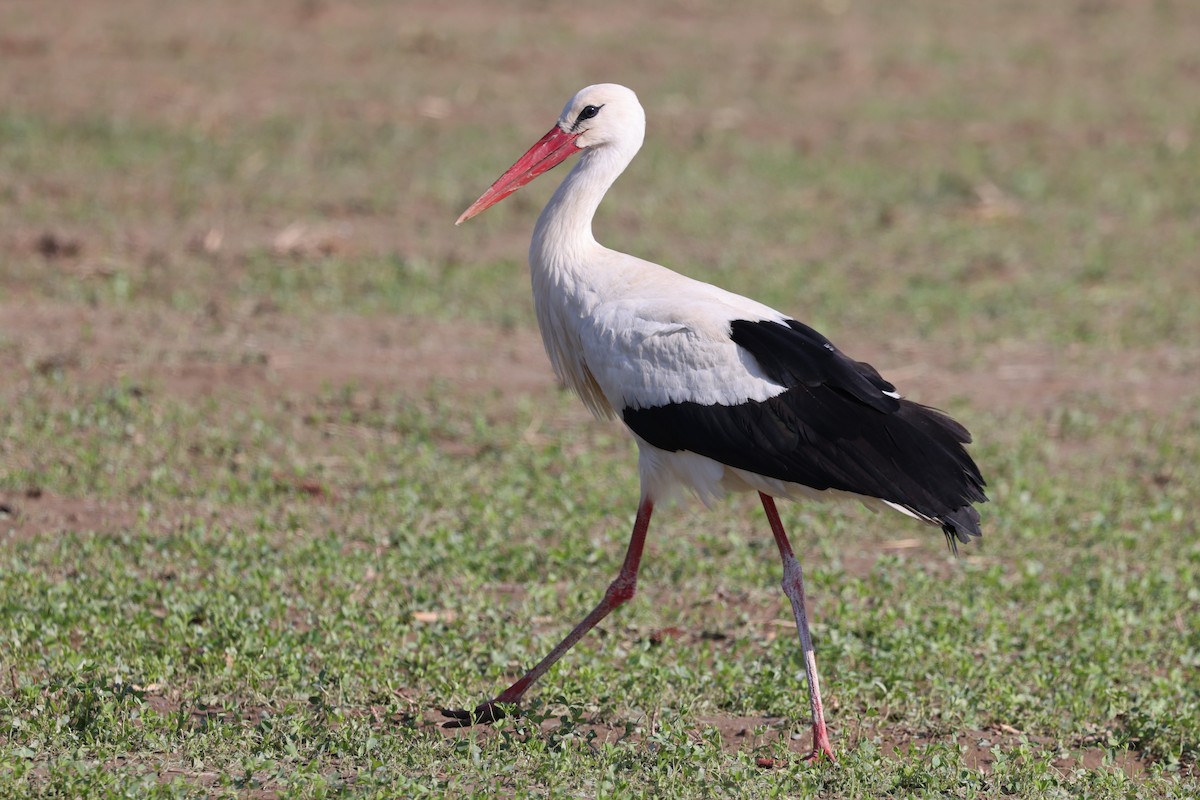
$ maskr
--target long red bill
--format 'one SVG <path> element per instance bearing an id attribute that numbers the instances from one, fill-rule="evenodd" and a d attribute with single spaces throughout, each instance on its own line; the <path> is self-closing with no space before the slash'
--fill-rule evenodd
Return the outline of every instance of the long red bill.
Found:
<path id="1" fill-rule="evenodd" d="M 537 177 L 548 171 L 582 148 L 575 145 L 575 140 L 579 134 L 564 131 L 556 125 L 532 147 L 479 197 L 456 221 L 457 225 L 475 216 L 508 196 Z"/>

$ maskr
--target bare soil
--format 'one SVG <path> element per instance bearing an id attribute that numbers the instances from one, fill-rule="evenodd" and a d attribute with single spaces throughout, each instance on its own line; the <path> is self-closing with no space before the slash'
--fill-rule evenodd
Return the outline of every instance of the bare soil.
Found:
<path id="1" fill-rule="evenodd" d="M 181 397 L 230 392 L 315 392 L 325 388 L 353 385 L 376 391 L 425 396 L 432 388 L 470 395 L 535 395 L 557 388 L 536 330 L 503 328 L 465 321 L 320 315 L 300 319 L 253 310 L 221 320 L 158 309 L 115 310 L 41 301 L 0 303 L 0 331 L 10 344 L 0 351 L 0 369 L 10 376 L 57 370 L 77 381 L 102 383 L 123 378 L 152 382 L 164 391 Z M 1003 344 L 987 355 L 985 369 L 955 367 L 956 356 L 929 343 L 901 337 L 882 342 L 849 331 L 836 338 L 841 349 L 860 358 L 864 355 L 907 395 L 923 402 L 961 397 L 977 408 L 997 411 L 1042 410 L 1070 404 L 1072 398 L 1099 394 L 1111 398 L 1115 409 L 1166 412 L 1200 394 L 1200 347 L 1190 342 L 1167 342 L 1152 350 L 1126 349 L 1109 352 L 1080 347 L 1058 349 L 1022 342 Z M 19 379 L 0 386 L 0 396 L 20 389 Z"/>
<path id="2" fill-rule="evenodd" d="M 363 391 L 422 398 L 435 391 L 482 399 L 499 416 L 514 405 L 512 397 L 559 392 L 535 329 L 504 329 L 477 323 L 329 315 L 300 319 L 253 309 L 218 320 L 156 308 L 111 309 L 33 300 L 0 304 L 0 334 L 9 346 L 0 348 L 0 372 L 9 377 L 0 387 L 0 399 L 17 397 L 32 375 L 54 370 L 70 381 L 101 385 L 125 379 L 177 398 L 250 395 L 263 399 L 312 396 L 326 389 L 352 386 Z M 1074 399 L 1097 395 L 1111 398 L 1113 410 L 1136 410 L 1161 415 L 1200 396 L 1200 349 L 1189 343 L 1167 343 L 1152 351 L 1124 350 L 1106 353 L 1084 348 L 1061 350 L 1018 344 L 998 347 L 982 370 L 956 367 L 954 354 L 903 337 L 884 344 L 857 336 L 839 340 L 845 350 L 860 357 L 865 351 L 886 376 L 915 399 L 927 402 L 964 398 L 972 407 L 998 411 L 1027 410 L 1046 411 L 1070 406 Z M 10 535 L 25 536 L 34 531 L 115 530 L 136 520 L 136 503 L 54 496 L 29 486 L 32 496 L 0 497 Z M 846 562 L 851 571 L 870 570 L 874 556 Z M 579 405 L 573 413 L 580 424 L 589 418 Z M 157 518 L 179 518 L 180 514 L 161 514 Z"/>

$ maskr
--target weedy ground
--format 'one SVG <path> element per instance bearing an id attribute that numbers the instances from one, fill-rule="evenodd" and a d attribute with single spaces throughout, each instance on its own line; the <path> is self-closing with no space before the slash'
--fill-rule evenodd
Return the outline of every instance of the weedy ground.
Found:
<path id="1" fill-rule="evenodd" d="M 0 9 L 0 738 L 0 796 L 1195 797 L 1200 750 L 1200 182 L 1200 20 L 1186 3 L 920 4 L 662 4 L 232 3 L 10 4 Z M 530 693 L 523 716 L 483 729 L 443 731 L 436 709 L 483 701 L 543 654 L 595 602 L 618 567 L 636 502 L 635 450 L 618 426 L 594 421 L 553 385 L 534 329 L 523 252 L 554 175 L 458 230 L 451 220 L 551 123 L 573 90 L 599 80 L 633 85 L 649 111 L 648 144 L 599 214 L 602 241 L 785 308 L 882 370 L 910 397 L 945 408 L 969 425 L 990 489 L 983 541 L 951 557 L 937 532 L 851 507 L 782 506 L 805 565 L 837 764 L 810 764 L 803 671 L 768 529 L 752 498 L 734 498 L 709 513 L 688 505 L 656 515 L 638 597 L 583 642 Z"/>

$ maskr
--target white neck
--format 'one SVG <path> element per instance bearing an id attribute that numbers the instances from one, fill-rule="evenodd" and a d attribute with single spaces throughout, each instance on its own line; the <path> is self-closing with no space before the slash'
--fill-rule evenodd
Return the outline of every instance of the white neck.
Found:
<path id="1" fill-rule="evenodd" d="M 537 220 L 530 247 L 530 262 L 532 270 L 573 271 L 584 269 L 588 265 L 587 252 L 599 247 L 592 233 L 592 220 L 607 191 L 624 170 L 636 153 L 637 148 L 624 148 L 611 144 L 599 148 L 584 150 L 579 161 L 557 189 Z"/>
<path id="2" fill-rule="evenodd" d="M 636 153 L 638 146 L 622 149 L 610 145 L 584 151 L 580 160 L 556 191 L 538 219 L 530 246 L 529 260 L 536 314 L 548 356 L 558 377 L 577 393 L 588 407 L 599 417 L 611 417 L 615 412 L 583 362 L 579 325 L 590 316 L 599 295 L 596 287 L 607 279 L 603 266 L 605 249 L 597 243 L 592 233 L 592 219 L 606 192 Z"/>

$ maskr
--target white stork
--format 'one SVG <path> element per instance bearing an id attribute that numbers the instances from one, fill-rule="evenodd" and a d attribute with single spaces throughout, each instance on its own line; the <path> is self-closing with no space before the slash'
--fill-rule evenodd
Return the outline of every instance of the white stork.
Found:
<path id="1" fill-rule="evenodd" d="M 805 608 L 802 571 L 781 523 L 773 498 L 852 498 L 941 527 L 951 548 L 981 533 L 975 504 L 986 501 L 983 476 L 962 445 L 971 439 L 966 429 L 943 413 L 905 399 L 869 365 L 850 359 L 812 328 L 765 305 L 598 244 L 592 233 L 592 218 L 606 192 L 643 144 L 645 114 L 634 92 L 620 85 L 600 84 L 584 88 L 568 101 L 554 127 L 462 214 L 458 224 L 478 214 L 575 153 L 583 154 L 537 219 L 529 254 L 536 312 L 545 347 L 556 374 L 600 418 L 621 417 L 638 444 L 641 497 L 624 563 L 597 607 L 535 667 L 493 699 L 471 710 L 444 710 L 450 728 L 498 720 L 581 637 L 617 607 L 632 598 L 651 513 L 655 505 L 685 487 L 709 504 L 728 491 L 758 491 L 783 562 L 783 590 L 791 602 L 805 662 L 813 728 L 812 758 L 833 755 L 824 718 L 817 669 Z"/>

